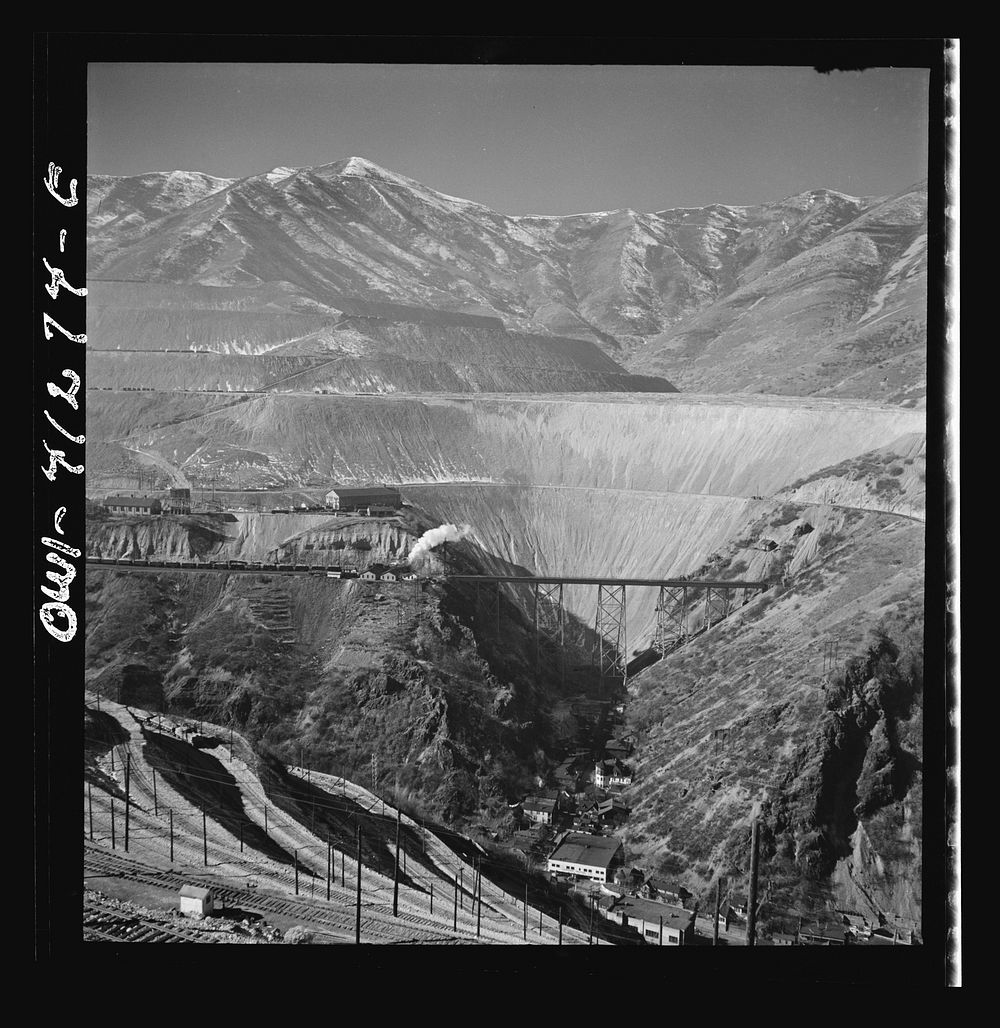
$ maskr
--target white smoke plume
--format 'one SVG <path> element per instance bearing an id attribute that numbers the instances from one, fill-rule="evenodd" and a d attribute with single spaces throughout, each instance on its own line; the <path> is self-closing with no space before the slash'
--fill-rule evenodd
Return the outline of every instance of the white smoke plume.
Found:
<path id="1" fill-rule="evenodd" d="M 470 525 L 457 526 L 453 524 L 445 524 L 438 527 L 431 529 L 424 533 L 411 549 L 408 556 L 408 562 L 410 566 L 414 566 L 422 561 L 430 550 L 444 542 L 455 542 L 468 536 L 472 530 Z"/>

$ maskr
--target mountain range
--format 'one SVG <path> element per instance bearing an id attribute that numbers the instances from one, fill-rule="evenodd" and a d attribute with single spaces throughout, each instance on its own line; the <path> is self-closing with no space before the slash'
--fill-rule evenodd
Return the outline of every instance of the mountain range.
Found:
<path id="1" fill-rule="evenodd" d="M 588 341 L 634 375 L 657 376 L 689 392 L 733 391 L 861 397 L 921 406 L 925 388 L 926 314 L 926 186 L 923 182 L 892 197 L 853 197 L 825 188 L 754 206 L 723 205 L 642 213 L 629 209 L 558 216 L 507 216 L 472 201 L 449 196 L 358 157 L 311 168 L 278 168 L 236 180 L 180 171 L 125 177 L 88 177 L 91 344 L 96 349 L 137 349 L 145 332 L 150 349 L 212 349 L 218 352 L 327 354 L 346 351 L 334 328 L 344 317 L 502 328 L 524 336 Z"/>

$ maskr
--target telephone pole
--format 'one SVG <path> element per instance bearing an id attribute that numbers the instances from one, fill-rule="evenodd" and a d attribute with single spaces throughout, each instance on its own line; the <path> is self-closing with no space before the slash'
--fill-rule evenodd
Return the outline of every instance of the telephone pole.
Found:
<path id="1" fill-rule="evenodd" d="M 756 946 L 757 889 L 758 879 L 758 821 L 756 817 L 752 820 L 751 857 L 751 861 L 748 906 L 747 946 Z"/>
<path id="2" fill-rule="evenodd" d="M 721 903 L 721 885 L 722 881 L 721 876 L 717 879 L 715 910 L 715 914 L 713 928 L 713 946 L 718 946 L 718 932 Z"/>
<path id="3" fill-rule="evenodd" d="M 124 841 L 124 848 L 127 853 L 129 849 L 130 804 L 130 754 L 126 754 L 125 781 L 125 818 Z"/>
<path id="4" fill-rule="evenodd" d="M 361 828 L 359 823 L 357 830 L 357 880 L 356 903 L 356 922 L 355 943 L 360 945 L 361 935 L 361 891 L 362 887 L 361 876 Z"/>
<path id="5" fill-rule="evenodd" d="M 393 917 L 398 916 L 398 889 L 400 838 L 400 812 L 397 807 L 397 817 L 395 847 L 394 877 L 393 884 Z"/>

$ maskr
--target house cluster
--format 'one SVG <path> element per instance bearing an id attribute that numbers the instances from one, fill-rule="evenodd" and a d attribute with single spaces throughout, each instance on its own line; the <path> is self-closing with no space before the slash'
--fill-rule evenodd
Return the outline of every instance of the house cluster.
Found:
<path id="1" fill-rule="evenodd" d="M 641 868 L 635 867 L 626 868 L 622 867 L 615 874 L 613 882 L 614 889 L 622 894 L 644 899 L 656 900 L 694 910 L 693 894 L 683 886 L 668 879 L 659 874 L 650 873 Z"/>
<path id="2" fill-rule="evenodd" d="M 380 563 L 372 563 L 358 577 L 363 580 L 374 581 L 387 581 L 391 582 L 415 580 L 418 576 L 408 565 L 384 565 Z"/>
<path id="3" fill-rule="evenodd" d="M 593 800 L 589 805 L 582 805 L 573 822 L 573 829 L 589 832 L 593 834 L 602 834 L 620 827 L 626 821 L 631 809 L 619 798 L 612 795 L 602 799 L 598 798 Z"/>
<path id="4" fill-rule="evenodd" d="M 894 926 L 880 924 L 855 911 L 838 910 L 840 921 L 828 922 L 824 924 L 800 926 L 797 935 L 798 944 L 807 945 L 909 945 L 913 943 L 913 934 L 911 930 Z"/>
<path id="5" fill-rule="evenodd" d="M 605 918 L 627 927 L 632 927 L 649 943 L 655 945 L 690 945 L 694 939 L 697 907 L 689 890 L 656 874 L 651 874 L 640 868 L 621 865 L 617 867 L 597 902 L 597 908 Z"/>
<path id="6" fill-rule="evenodd" d="M 769 939 L 759 940 L 765 945 L 842 946 L 849 945 L 911 945 L 913 941 L 913 929 L 880 924 L 855 911 L 838 910 L 839 919 L 818 923 L 800 924 L 794 933 L 774 932 Z"/>

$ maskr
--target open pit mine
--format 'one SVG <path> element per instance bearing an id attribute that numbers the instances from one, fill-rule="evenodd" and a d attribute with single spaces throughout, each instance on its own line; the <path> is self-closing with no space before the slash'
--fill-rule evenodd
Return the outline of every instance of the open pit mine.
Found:
<path id="1" fill-rule="evenodd" d="M 186 173 L 91 180 L 88 301 L 85 849 L 87 938 L 266 943 L 291 935 L 305 941 L 678 944 L 920 941 L 922 654 L 926 424 L 923 407 L 925 190 L 890 198 L 853 198 L 822 190 L 759 207 L 511 219 L 356 159 L 233 181 Z M 211 919 L 171 915 L 183 888 Z M 752 845 L 758 849 L 757 910 L 747 910 Z"/>

